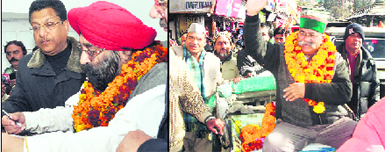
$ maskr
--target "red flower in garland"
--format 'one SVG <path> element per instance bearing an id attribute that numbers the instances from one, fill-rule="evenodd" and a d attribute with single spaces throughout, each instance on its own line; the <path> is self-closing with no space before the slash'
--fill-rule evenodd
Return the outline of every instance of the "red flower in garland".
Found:
<path id="1" fill-rule="evenodd" d="M 304 53 L 302 52 L 301 47 L 297 46 L 297 39 L 298 31 L 293 33 L 288 37 L 286 38 L 284 54 L 287 67 L 292 77 L 294 78 L 295 82 L 302 83 L 330 83 L 334 73 L 333 69 L 335 61 L 335 54 L 337 51 L 334 45 L 330 40 L 329 36 L 325 34 L 324 35 L 323 43 L 318 50 L 316 54 L 312 57 L 311 61 L 307 61 L 304 57 Z M 319 114 L 325 111 L 324 103 L 320 101 L 319 103 L 310 99 L 303 98 L 305 102 L 308 102 L 309 106 L 313 106 L 313 111 Z"/>

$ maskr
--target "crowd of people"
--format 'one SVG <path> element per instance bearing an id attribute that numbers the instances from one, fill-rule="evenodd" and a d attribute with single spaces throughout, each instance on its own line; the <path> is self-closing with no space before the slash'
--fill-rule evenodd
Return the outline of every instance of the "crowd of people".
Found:
<path id="1" fill-rule="evenodd" d="M 301 15 L 299 31 L 292 33 L 281 26 L 274 30 L 260 21 L 258 13 L 266 6 L 268 0 L 248 0 L 246 7 L 247 11 L 242 36 L 238 36 L 226 31 L 219 32 L 211 38 L 206 37 L 207 29 L 199 23 L 191 23 L 187 32 L 180 37 L 180 46 L 170 40 L 168 44 L 155 40 L 157 33 L 153 28 L 146 25 L 128 10 L 111 2 L 99 1 L 85 7 L 74 8 L 68 11 L 60 0 L 36 0 L 31 3 L 29 10 L 29 20 L 36 45 L 32 54 L 28 54 L 22 42 L 17 40 L 9 41 L 4 47 L 4 52 L 11 66 L 2 73 L 2 142 L 2 151 L 8 152 L 35 151 L 221 151 L 231 151 L 228 147 L 223 146 L 226 124 L 224 120 L 216 115 L 213 106 L 215 101 L 209 99 L 216 94 L 219 85 L 232 81 L 236 83 L 242 79 L 264 75 L 274 76 L 277 84 L 276 95 L 275 128 L 264 140 L 263 151 L 300 151 L 310 143 L 318 143 L 336 148 L 340 151 L 385 151 L 385 123 L 382 118 L 385 105 L 385 97 L 380 101 L 379 86 L 375 62 L 368 51 L 362 45 L 365 36 L 362 26 L 354 23 L 346 27 L 343 43 L 336 47 L 325 33 L 327 23 L 324 19 L 310 15 Z M 150 17 L 159 19 L 161 28 L 168 29 L 168 0 L 157 0 L 150 11 Z M 67 35 L 71 26 L 79 36 L 78 40 Z"/>

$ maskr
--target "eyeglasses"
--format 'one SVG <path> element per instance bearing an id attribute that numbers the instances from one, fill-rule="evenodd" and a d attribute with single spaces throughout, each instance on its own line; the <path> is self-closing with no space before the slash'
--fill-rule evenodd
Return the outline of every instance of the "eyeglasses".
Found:
<path id="1" fill-rule="evenodd" d="M 86 52 L 91 60 L 95 59 L 96 55 L 97 56 L 105 50 L 104 47 L 103 49 L 97 50 L 94 51 L 89 49 L 87 50 L 81 50 L 85 52 Z"/>
<path id="2" fill-rule="evenodd" d="M 198 42 L 202 42 L 203 40 L 203 39 L 198 37 L 188 36 L 187 39 L 188 41 L 192 41 L 196 39 Z"/>
<path id="3" fill-rule="evenodd" d="M 156 5 L 159 6 L 167 4 L 167 0 L 154 0 Z"/>
<path id="4" fill-rule="evenodd" d="M 56 27 L 54 26 L 61 22 L 62 24 L 63 22 L 64 21 L 59 21 L 57 22 L 48 22 L 44 24 L 40 25 L 37 25 L 30 27 L 30 30 L 34 31 L 32 32 L 36 32 L 40 31 L 41 27 L 45 27 L 46 30 L 52 30 Z"/>
<path id="5" fill-rule="evenodd" d="M 300 35 L 298 36 L 305 37 L 310 37 L 312 39 L 316 38 L 320 35 L 318 35 L 315 33 L 307 33 L 304 31 L 300 30 L 298 34 Z"/>

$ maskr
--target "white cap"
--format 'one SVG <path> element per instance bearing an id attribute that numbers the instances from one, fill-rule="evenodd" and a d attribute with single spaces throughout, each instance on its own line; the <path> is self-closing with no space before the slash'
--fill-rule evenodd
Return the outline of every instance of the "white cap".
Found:
<path id="1" fill-rule="evenodd" d="M 196 23 L 191 23 L 193 24 L 190 24 L 188 31 L 188 33 L 201 33 L 206 34 L 206 30 L 204 26 L 200 24 Z"/>

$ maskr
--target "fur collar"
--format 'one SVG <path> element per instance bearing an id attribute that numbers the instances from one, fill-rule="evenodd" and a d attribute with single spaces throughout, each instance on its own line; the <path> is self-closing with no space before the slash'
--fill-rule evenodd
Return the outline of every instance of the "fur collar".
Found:
<path id="1" fill-rule="evenodd" d="M 79 73 L 84 73 L 84 72 L 81 68 L 80 63 L 81 51 L 79 42 L 74 38 L 69 36 L 68 36 L 67 40 L 72 44 L 72 49 L 71 54 L 67 63 L 67 66 L 68 70 Z M 29 69 L 30 68 L 39 68 L 43 65 L 45 60 L 45 56 L 41 51 L 41 49 L 37 49 L 33 54 L 30 60 L 27 65 Z"/>

